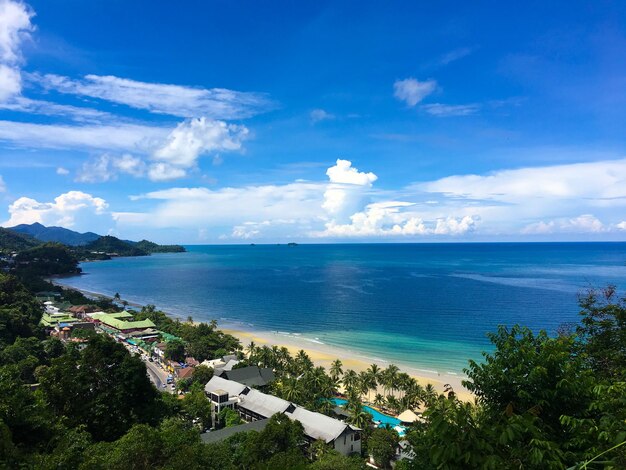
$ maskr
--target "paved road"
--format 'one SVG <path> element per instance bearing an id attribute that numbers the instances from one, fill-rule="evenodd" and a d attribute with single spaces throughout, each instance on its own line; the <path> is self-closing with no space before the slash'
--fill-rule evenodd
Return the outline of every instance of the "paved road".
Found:
<path id="1" fill-rule="evenodd" d="M 173 391 L 171 386 L 167 385 L 167 380 L 168 373 L 159 367 L 153 362 L 147 361 L 143 361 L 146 365 L 147 371 L 151 379 L 157 388 L 161 391 L 166 391 L 171 393 Z M 166 384 L 166 389 L 162 387 L 163 384 Z"/>

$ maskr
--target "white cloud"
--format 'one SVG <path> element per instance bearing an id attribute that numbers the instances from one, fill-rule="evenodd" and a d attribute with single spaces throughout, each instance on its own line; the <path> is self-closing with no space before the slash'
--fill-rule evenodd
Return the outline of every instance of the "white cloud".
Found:
<path id="1" fill-rule="evenodd" d="M 435 181 L 415 184 L 413 188 L 432 193 L 441 193 L 450 197 L 507 202 L 514 203 L 532 199 L 569 199 L 578 202 L 582 199 L 592 199 L 601 204 L 624 204 L 626 196 L 626 159 L 539 167 L 532 167 L 498 171 L 485 175 L 458 175 L 446 177 Z"/>
<path id="2" fill-rule="evenodd" d="M 610 230 L 601 221 L 591 214 L 584 214 L 577 217 L 571 218 L 562 218 L 546 222 L 542 221 L 531 224 L 522 229 L 522 233 L 527 234 L 541 234 L 564 233 L 600 233 Z"/>
<path id="3" fill-rule="evenodd" d="M 310 112 L 310 117 L 311 121 L 313 124 L 326 120 L 331 120 L 335 118 L 336 117 L 332 114 L 322 109 L 315 109 Z"/>
<path id="4" fill-rule="evenodd" d="M 419 81 L 413 78 L 409 78 L 402 80 L 397 80 L 394 84 L 394 96 L 398 99 L 405 102 L 412 107 L 416 105 L 429 95 L 435 91 L 437 87 L 437 82 L 434 80 Z"/>
<path id="5" fill-rule="evenodd" d="M 56 173 L 63 176 L 67 175 L 71 172 L 65 168 L 63 167 L 59 167 L 56 169 Z"/>
<path id="6" fill-rule="evenodd" d="M 89 161 L 85 162 L 77 173 L 76 181 L 92 183 L 111 181 L 117 179 L 119 174 L 128 174 L 137 177 L 145 176 L 146 170 L 146 165 L 140 158 L 127 154 L 116 156 L 108 154 L 104 154 Z"/>
<path id="7" fill-rule="evenodd" d="M 369 173 L 361 172 L 357 169 L 353 167 L 351 162 L 347 160 L 338 159 L 335 165 L 327 169 L 326 174 L 328 176 L 330 183 L 324 193 L 324 201 L 322 205 L 323 209 L 330 215 L 335 218 L 344 218 L 352 214 L 362 206 L 361 202 L 365 194 L 366 190 L 372 186 L 373 182 L 377 180 L 377 176 L 373 173 Z"/>
<path id="8" fill-rule="evenodd" d="M 21 75 L 19 66 L 23 60 L 20 47 L 23 40 L 29 37 L 30 32 L 34 29 L 30 21 L 34 13 L 24 2 L 8 0 L 0 0 L 0 102 L 8 101 L 20 95 L 22 87 Z"/>
<path id="9" fill-rule="evenodd" d="M 442 235 L 450 235 L 457 236 L 466 234 L 474 230 L 477 218 L 468 216 L 460 218 L 450 217 L 433 221 L 426 222 L 420 217 L 409 212 L 404 212 L 403 209 L 410 208 L 414 204 L 400 201 L 390 201 L 386 202 L 369 204 L 364 211 L 353 214 L 350 218 L 350 224 L 339 224 L 334 221 L 328 222 L 324 231 L 311 233 L 315 237 L 334 237 L 409 236 Z"/>
<path id="10" fill-rule="evenodd" d="M 621 223 L 616 224 L 616 226 L 619 230 L 623 230 L 626 231 L 626 220 L 624 221 L 619 222 Z"/>
<path id="11" fill-rule="evenodd" d="M 0 102 L 5 102 L 17 95 L 19 95 L 21 91 L 21 78 L 19 70 L 17 68 L 6 65 L 0 63 Z"/>
<path id="12" fill-rule="evenodd" d="M 194 165 L 201 154 L 214 151 L 232 151 L 241 149 L 243 141 L 248 134 L 248 129 L 244 126 L 229 124 L 222 121 L 213 121 L 203 117 L 198 119 L 191 119 L 179 124 L 168 136 L 164 144 L 154 152 L 153 158 L 173 165 L 188 168 Z"/>
<path id="13" fill-rule="evenodd" d="M 211 119 L 238 119 L 247 118 L 275 108 L 276 105 L 263 94 L 258 93 L 242 92 L 219 88 L 208 89 L 157 83 L 149 83 L 111 76 L 86 75 L 81 81 L 53 74 L 31 74 L 28 79 L 39 84 L 48 90 L 52 89 L 62 93 L 101 99 L 160 114 L 166 114 L 186 118 L 205 116 Z"/>
<path id="14" fill-rule="evenodd" d="M 0 109 L 37 114 L 42 115 L 66 117 L 78 122 L 95 122 L 112 121 L 115 117 L 109 113 L 90 108 L 59 104 L 48 101 L 31 99 L 21 96 L 15 96 L 11 99 L 4 102 L 0 101 Z M 0 81 L 2 80 L 0 70 Z M 0 86 L 0 94 L 2 87 Z"/>
<path id="15" fill-rule="evenodd" d="M 474 114 L 480 109 L 480 106 L 476 104 L 458 105 L 449 105 L 438 103 L 423 105 L 422 108 L 428 113 L 434 116 L 440 117 L 463 116 Z"/>
<path id="16" fill-rule="evenodd" d="M 6 0 L 0 0 L 0 62 L 13 64 L 18 63 L 22 60 L 20 48 L 21 43 L 29 34 L 34 29 L 30 20 L 34 13 L 27 5 L 20 1 Z"/>
<path id="17" fill-rule="evenodd" d="M 151 180 L 157 182 L 174 180 L 186 176 L 186 170 L 166 163 L 155 163 L 150 165 L 150 167 L 148 171 L 148 175 Z"/>
<path id="18" fill-rule="evenodd" d="M 97 218 L 104 218 L 110 221 L 110 217 L 106 217 L 108 205 L 104 199 L 79 191 L 70 191 L 56 197 L 53 202 L 39 202 L 33 198 L 21 197 L 13 202 L 9 207 L 10 219 L 1 225 L 10 227 L 21 224 L 31 224 L 37 222 L 47 225 L 60 226 L 70 228 L 75 226 L 77 221 L 81 222 L 82 227 L 87 226 L 89 230 L 94 230 L 97 225 L 88 226 L 96 222 Z"/>
<path id="19" fill-rule="evenodd" d="M 77 149 L 96 149 L 110 151 L 136 151 L 145 152 L 157 146 L 168 135 L 168 129 L 160 127 L 134 124 L 87 125 L 38 124 L 34 123 L 7 121 L 0 121 L 0 140 L 28 148 Z"/>
<path id="20" fill-rule="evenodd" d="M 0 192 L 6 192 L 6 183 L 5 183 L 3 178 L 0 174 Z"/>

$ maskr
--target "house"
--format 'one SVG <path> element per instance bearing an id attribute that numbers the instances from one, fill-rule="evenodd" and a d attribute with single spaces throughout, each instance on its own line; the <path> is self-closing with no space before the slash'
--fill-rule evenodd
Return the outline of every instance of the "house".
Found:
<path id="1" fill-rule="evenodd" d="M 185 360 L 185 364 L 189 365 L 187 366 L 195 367 L 199 365 L 201 363 L 194 358 L 192 357 L 186 357 Z"/>
<path id="2" fill-rule="evenodd" d="M 272 369 L 266 368 L 260 368 L 257 366 L 248 366 L 243 368 L 233 369 L 214 369 L 214 375 L 230 380 L 238 382 L 251 387 L 260 388 L 264 387 L 274 380 L 275 377 Z"/>
<path id="3" fill-rule="evenodd" d="M 152 351 L 154 356 L 159 362 L 163 363 L 165 360 L 165 353 L 167 346 L 168 345 L 164 342 L 158 342 L 160 343 L 156 343 Z"/>
<path id="4" fill-rule="evenodd" d="M 187 367 L 183 368 L 179 368 L 177 371 L 177 378 L 180 379 L 184 379 L 191 378 L 194 372 L 195 368 L 193 367 Z"/>
<path id="5" fill-rule="evenodd" d="M 237 411 L 242 419 L 248 422 L 253 422 L 265 420 L 277 413 L 283 413 L 291 419 L 298 421 L 302 424 L 307 441 L 311 443 L 320 439 L 343 455 L 348 455 L 361 452 L 361 430 L 344 422 L 319 413 L 310 411 L 286 400 L 264 393 L 238 382 L 215 376 L 205 385 L 205 391 L 211 402 L 214 414 L 218 414 L 223 409 L 227 407 Z"/>

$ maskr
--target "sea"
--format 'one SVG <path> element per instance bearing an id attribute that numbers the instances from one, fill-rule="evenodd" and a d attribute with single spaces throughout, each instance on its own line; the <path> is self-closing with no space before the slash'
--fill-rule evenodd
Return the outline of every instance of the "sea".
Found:
<path id="1" fill-rule="evenodd" d="M 140 304 L 152 304 L 169 313 L 196 321 L 217 320 L 221 327 L 243 330 L 275 332 L 347 350 L 369 358 L 405 364 L 415 369 L 435 373 L 462 375 L 469 359 L 481 361 L 483 351 L 493 350 L 487 334 L 496 331 L 498 325 L 524 325 L 536 331 L 543 329 L 554 335 L 561 327 L 572 328 L 580 319 L 578 297 L 589 289 L 615 285 L 623 294 L 626 290 L 626 243 L 475 243 L 403 244 L 202 245 L 186 247 L 189 252 L 124 258 L 82 264 L 84 274 L 59 280 L 66 285 L 111 296 L 118 292 L 127 301 Z"/>

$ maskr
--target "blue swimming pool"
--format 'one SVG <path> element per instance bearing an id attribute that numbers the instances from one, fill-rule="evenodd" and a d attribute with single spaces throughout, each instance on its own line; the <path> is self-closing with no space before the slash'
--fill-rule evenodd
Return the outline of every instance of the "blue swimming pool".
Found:
<path id="1" fill-rule="evenodd" d="M 388 423 L 391 427 L 400 426 L 402 422 L 398 419 L 391 416 L 386 415 L 368 406 L 363 405 L 363 409 L 369 413 L 373 416 L 373 420 L 380 423 L 378 427 L 385 427 Z M 333 398 L 332 400 L 336 405 L 343 406 L 347 401 L 347 400 L 339 398 Z"/>

